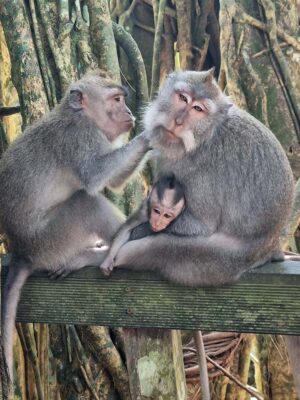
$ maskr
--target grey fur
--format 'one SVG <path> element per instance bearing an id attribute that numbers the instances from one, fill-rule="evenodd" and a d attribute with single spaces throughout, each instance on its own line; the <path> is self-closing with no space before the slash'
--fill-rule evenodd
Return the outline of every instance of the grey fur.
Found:
<path id="1" fill-rule="evenodd" d="M 131 231 L 136 227 L 143 223 L 148 221 L 148 199 L 145 199 L 142 204 L 127 220 L 120 228 L 116 234 L 112 242 L 111 246 L 107 255 L 100 268 L 105 275 L 109 275 L 112 271 L 114 267 L 115 258 L 119 250 L 130 238 Z"/>
<path id="2" fill-rule="evenodd" d="M 186 72 L 174 72 L 167 80 L 157 97 L 150 106 L 145 116 L 145 127 L 148 132 L 152 146 L 162 152 L 157 161 L 159 176 L 173 172 L 178 180 L 183 184 L 186 198 L 186 208 L 183 213 L 168 229 L 168 233 L 162 233 L 126 243 L 120 250 L 116 258 L 115 266 L 125 266 L 138 270 L 146 269 L 158 271 L 169 280 L 187 285 L 219 285 L 236 281 L 242 273 L 275 258 L 284 258 L 279 246 L 280 233 L 291 210 L 293 200 L 294 186 L 292 172 L 285 154 L 280 144 L 271 131 L 249 114 L 232 105 L 229 99 L 223 95 L 213 78 L 211 72 Z M 193 151 L 185 153 L 183 143 L 169 144 L 162 127 L 168 119 L 176 115 L 170 100 L 175 88 L 186 84 L 196 99 L 208 99 L 209 113 L 193 129 L 196 145 Z"/>
<path id="3" fill-rule="evenodd" d="M 182 186 L 175 178 L 173 174 L 161 177 L 154 185 L 148 196 L 148 198 L 143 201 L 141 205 L 127 220 L 118 231 L 114 238 L 108 253 L 104 261 L 101 265 L 101 269 L 104 274 L 108 275 L 113 271 L 116 256 L 121 247 L 131 239 L 131 235 L 136 227 L 142 228 L 143 234 L 145 230 L 141 225 L 149 221 L 151 210 L 154 200 L 154 196 L 157 197 L 160 204 L 163 202 L 171 206 L 179 202 L 180 200 L 184 200 L 184 195 Z M 173 197 L 169 199 L 166 195 L 166 190 L 173 190 Z M 173 204 L 169 204 L 171 199 L 175 203 Z M 179 213 L 175 216 L 178 218 Z M 180 210 L 181 213 L 183 207 Z"/>
<path id="4" fill-rule="evenodd" d="M 107 124 L 101 127 L 101 115 L 108 116 L 103 94 L 116 87 L 110 80 L 96 74 L 86 76 L 71 86 L 59 106 L 27 129 L 7 150 L 0 162 L 0 184 L 1 188 L 0 207 L 0 224 L 9 237 L 13 259 L 5 292 L 6 296 L 3 312 L 3 340 L 5 356 L 12 376 L 12 332 L 20 291 L 28 276 L 37 270 L 48 270 L 63 277 L 71 271 L 87 265 L 100 265 L 104 257 L 103 251 L 98 247 L 99 241 L 109 244 L 124 219 L 119 211 L 100 193 L 106 186 L 115 187 L 125 182 L 138 166 L 149 148 L 149 141 L 143 134 L 121 148 L 114 150 L 106 132 Z M 134 119 L 122 100 L 123 107 L 115 103 L 117 118 Z M 124 132 L 124 122 L 113 121 L 110 133 L 115 137 Z M 81 106 L 85 100 L 85 107 Z"/>

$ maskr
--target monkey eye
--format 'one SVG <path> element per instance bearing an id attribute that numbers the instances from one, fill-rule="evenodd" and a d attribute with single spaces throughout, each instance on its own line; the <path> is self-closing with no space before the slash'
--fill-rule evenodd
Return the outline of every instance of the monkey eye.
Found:
<path id="1" fill-rule="evenodd" d="M 164 216 L 167 220 L 168 219 L 172 218 L 172 215 L 168 214 L 164 214 Z"/>
<path id="2" fill-rule="evenodd" d="M 179 93 L 179 96 L 180 100 L 186 102 L 184 103 L 188 103 L 188 100 L 186 96 L 181 93 Z"/>
<path id="3" fill-rule="evenodd" d="M 116 102 L 120 102 L 121 100 L 121 96 L 115 96 L 114 99 Z"/>
<path id="4" fill-rule="evenodd" d="M 198 112 L 202 112 L 203 111 L 203 107 L 202 109 L 199 105 L 195 105 L 193 108 Z"/>
<path id="5" fill-rule="evenodd" d="M 160 215 L 160 210 L 156 208 L 153 208 L 154 213 L 155 213 L 159 215 Z"/>

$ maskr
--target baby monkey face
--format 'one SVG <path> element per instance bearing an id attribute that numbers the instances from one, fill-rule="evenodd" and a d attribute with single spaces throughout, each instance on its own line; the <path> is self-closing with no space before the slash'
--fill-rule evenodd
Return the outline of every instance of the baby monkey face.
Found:
<path id="1" fill-rule="evenodd" d="M 161 199 L 158 198 L 156 191 L 152 192 L 150 200 L 149 221 L 152 231 L 157 232 L 161 231 L 167 228 L 170 223 L 175 220 L 178 216 L 183 210 L 185 205 L 185 201 L 182 197 L 175 205 L 174 202 L 174 197 L 175 191 L 172 189 L 166 189 Z"/>

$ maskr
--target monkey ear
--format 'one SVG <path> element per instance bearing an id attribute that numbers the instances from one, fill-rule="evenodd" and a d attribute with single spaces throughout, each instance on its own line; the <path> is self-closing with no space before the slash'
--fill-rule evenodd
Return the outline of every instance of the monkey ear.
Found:
<path id="1" fill-rule="evenodd" d="M 213 67 L 207 71 L 206 72 L 204 79 L 204 82 L 211 83 L 214 79 L 214 77 L 215 67 Z"/>
<path id="2" fill-rule="evenodd" d="M 69 103 L 72 109 L 77 110 L 81 110 L 83 107 L 83 94 L 79 89 L 75 89 L 70 91 L 69 99 Z"/>

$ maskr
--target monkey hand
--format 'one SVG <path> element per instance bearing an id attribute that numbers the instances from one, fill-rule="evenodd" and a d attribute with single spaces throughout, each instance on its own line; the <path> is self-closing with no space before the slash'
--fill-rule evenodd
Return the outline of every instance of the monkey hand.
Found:
<path id="1" fill-rule="evenodd" d="M 113 269 L 115 264 L 114 263 L 114 258 L 108 256 L 103 262 L 100 267 L 100 269 L 104 275 L 109 276 L 111 273 Z"/>
<path id="2" fill-rule="evenodd" d="M 161 142 L 161 133 L 159 129 L 156 129 L 152 130 L 146 130 L 141 133 L 141 136 L 148 142 L 150 150 L 160 148 Z"/>

